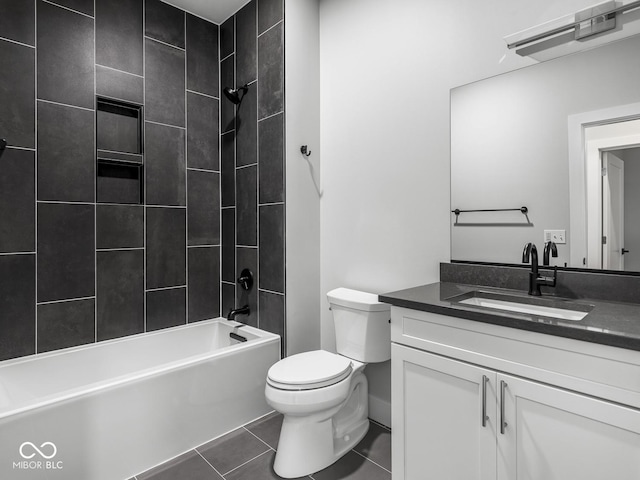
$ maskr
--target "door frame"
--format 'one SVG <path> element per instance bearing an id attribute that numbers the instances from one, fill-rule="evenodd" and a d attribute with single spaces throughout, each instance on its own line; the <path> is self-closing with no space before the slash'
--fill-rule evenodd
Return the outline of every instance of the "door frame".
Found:
<path id="1" fill-rule="evenodd" d="M 602 269 L 603 262 L 602 257 L 603 213 L 602 196 L 603 192 L 602 183 L 602 153 L 640 146 L 640 134 L 621 137 L 614 137 L 586 142 L 585 154 L 586 172 L 586 227 L 587 233 L 586 268 Z"/>
<path id="2" fill-rule="evenodd" d="M 596 180 L 600 180 L 600 158 L 595 166 L 588 161 L 585 134 L 586 128 L 640 119 L 640 102 L 631 104 L 586 112 L 568 116 L 569 189 L 569 212 L 570 226 L 568 238 L 569 248 L 569 267 L 601 269 L 601 259 L 597 266 L 589 266 L 589 251 L 595 247 L 588 245 L 588 240 L 594 231 L 601 230 L 601 218 L 597 221 L 598 225 L 592 225 L 594 216 L 601 210 L 601 201 L 597 201 L 600 207 L 588 202 L 587 188 L 588 182 L 593 182 L 594 172 Z"/>

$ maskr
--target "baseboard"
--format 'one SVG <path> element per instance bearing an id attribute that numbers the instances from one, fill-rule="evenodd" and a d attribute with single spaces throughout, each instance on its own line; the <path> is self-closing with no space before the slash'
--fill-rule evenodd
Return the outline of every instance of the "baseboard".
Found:
<path id="1" fill-rule="evenodd" d="M 368 395 L 369 405 L 369 418 L 387 427 L 391 428 L 391 405 L 390 401 L 384 400 L 372 395 Z"/>

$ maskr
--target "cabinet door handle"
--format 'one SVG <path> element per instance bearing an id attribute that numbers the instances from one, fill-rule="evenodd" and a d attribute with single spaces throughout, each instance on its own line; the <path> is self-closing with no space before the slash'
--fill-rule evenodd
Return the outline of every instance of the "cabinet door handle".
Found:
<path id="1" fill-rule="evenodd" d="M 482 380 L 482 427 L 486 427 L 486 421 L 489 419 L 486 413 L 487 402 L 486 395 L 487 384 L 489 380 L 488 376 L 483 375 Z"/>
<path id="2" fill-rule="evenodd" d="M 500 383 L 500 433 L 504 435 L 505 429 L 508 425 L 505 419 L 505 391 L 507 386 L 508 386 L 506 382 L 501 380 Z"/>

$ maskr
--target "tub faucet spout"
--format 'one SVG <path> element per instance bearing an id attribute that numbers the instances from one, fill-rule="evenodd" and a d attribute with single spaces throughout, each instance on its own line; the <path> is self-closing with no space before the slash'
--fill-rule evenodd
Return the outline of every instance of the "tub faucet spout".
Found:
<path id="1" fill-rule="evenodd" d="M 233 321 L 237 315 L 249 315 L 250 313 L 250 309 L 249 305 L 243 305 L 245 306 L 235 309 L 231 309 L 228 314 L 227 318 L 229 321 Z"/>

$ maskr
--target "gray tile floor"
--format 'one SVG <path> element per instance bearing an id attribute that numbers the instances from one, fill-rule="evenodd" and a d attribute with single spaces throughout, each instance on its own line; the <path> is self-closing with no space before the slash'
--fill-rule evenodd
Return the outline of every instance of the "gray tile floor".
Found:
<path id="1" fill-rule="evenodd" d="M 282 422 L 282 415 L 275 412 L 269 415 L 199 447 L 143 473 L 137 475 L 133 480 L 268 480 L 282 478 L 273 472 L 273 464 Z M 372 421 L 369 431 L 362 441 L 336 463 L 321 471 L 304 478 L 315 480 L 391 480 L 391 434 L 389 429 Z"/>

